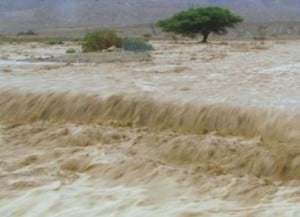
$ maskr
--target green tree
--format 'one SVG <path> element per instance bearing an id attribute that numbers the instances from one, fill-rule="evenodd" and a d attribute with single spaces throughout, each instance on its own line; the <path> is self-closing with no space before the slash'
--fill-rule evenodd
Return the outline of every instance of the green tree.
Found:
<path id="1" fill-rule="evenodd" d="M 172 32 L 190 37 L 194 37 L 198 34 L 202 34 L 203 38 L 202 42 L 207 42 L 208 37 L 210 33 L 223 34 L 227 33 L 227 28 L 234 28 L 236 24 L 243 21 L 243 18 L 237 15 L 232 14 L 230 10 L 224 8 L 216 7 L 201 7 L 197 8 L 193 8 L 174 14 L 172 17 L 158 22 L 157 25 L 167 32 Z"/>

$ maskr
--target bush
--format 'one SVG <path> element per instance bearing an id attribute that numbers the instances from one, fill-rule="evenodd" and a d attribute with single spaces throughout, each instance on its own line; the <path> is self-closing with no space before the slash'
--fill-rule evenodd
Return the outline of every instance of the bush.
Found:
<path id="1" fill-rule="evenodd" d="M 144 33 L 143 36 L 143 37 L 148 40 L 153 36 L 149 33 Z"/>
<path id="2" fill-rule="evenodd" d="M 33 31 L 34 30 L 29 30 L 26 32 L 20 32 L 16 35 L 19 36 L 33 36 L 38 34 Z"/>
<path id="3" fill-rule="evenodd" d="M 45 41 L 45 44 L 52 45 L 62 45 L 65 43 L 63 41 L 59 40 L 52 40 L 48 41 Z"/>
<path id="4" fill-rule="evenodd" d="M 86 34 L 83 40 L 82 47 L 82 51 L 85 52 L 89 52 L 98 51 L 110 48 L 110 47 L 114 46 L 118 48 L 122 47 L 121 46 L 121 40 L 114 31 L 108 30 L 98 30 L 96 31 L 95 31 L 87 33 Z"/>
<path id="5" fill-rule="evenodd" d="M 76 49 L 72 48 L 68 48 L 66 51 L 67 54 L 71 54 L 76 53 Z"/>
<path id="6" fill-rule="evenodd" d="M 261 41 L 265 41 L 266 39 L 266 37 L 261 35 L 262 36 L 255 36 L 254 35 L 253 40 Z"/>
<path id="7" fill-rule="evenodd" d="M 122 48 L 127 51 L 142 52 L 144 52 L 154 50 L 153 46 L 150 44 L 140 39 L 126 38 L 122 40 Z"/>

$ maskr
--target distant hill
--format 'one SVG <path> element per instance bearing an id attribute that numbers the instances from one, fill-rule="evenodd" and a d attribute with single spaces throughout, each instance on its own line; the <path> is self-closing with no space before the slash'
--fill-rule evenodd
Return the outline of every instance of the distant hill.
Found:
<path id="1" fill-rule="evenodd" d="M 37 29 L 61 27 L 77 27 L 90 26 L 105 27 L 128 26 L 141 24 L 152 23 L 161 18 L 165 18 L 175 12 L 181 10 L 196 6 L 218 5 L 227 7 L 240 14 L 245 17 L 246 22 L 294 21 L 300 21 L 300 9 L 299 0 L 0 0 L 0 32 L 13 32 L 24 31 L 30 29 Z"/>

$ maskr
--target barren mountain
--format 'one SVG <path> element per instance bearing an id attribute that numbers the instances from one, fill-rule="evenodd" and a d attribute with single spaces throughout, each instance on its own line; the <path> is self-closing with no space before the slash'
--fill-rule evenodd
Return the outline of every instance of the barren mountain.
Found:
<path id="1" fill-rule="evenodd" d="M 0 5 L 0 32 L 15 31 L 19 31 L 31 29 L 35 29 L 59 27 L 72 27 L 95 26 L 100 27 L 123 26 L 128 26 L 155 22 L 157 19 L 166 17 L 175 12 L 190 7 L 194 6 L 215 5 L 224 6 L 229 8 L 245 17 L 246 22 L 294 21 L 300 21 L 300 8 L 298 0 L 205 0 L 1 0 Z"/>

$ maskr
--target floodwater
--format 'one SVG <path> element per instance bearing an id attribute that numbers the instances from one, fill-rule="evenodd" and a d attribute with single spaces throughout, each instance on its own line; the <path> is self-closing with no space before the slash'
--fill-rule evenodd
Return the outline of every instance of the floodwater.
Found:
<path id="1" fill-rule="evenodd" d="M 37 44 L 1 45 L 0 51 L 8 50 L 8 59 L 0 63 L 0 211 L 0 216 L 10 217 L 17 216 L 155 216 L 300 216 L 300 64 L 300 41 L 269 41 L 264 43 L 258 42 L 236 42 L 202 45 L 189 43 L 153 42 L 156 49 L 151 55 L 151 61 L 141 62 L 96 64 L 30 63 L 24 62 L 26 56 L 57 55 L 65 48 L 53 47 L 41 47 Z M 23 61 L 15 63 L 14 58 Z"/>

